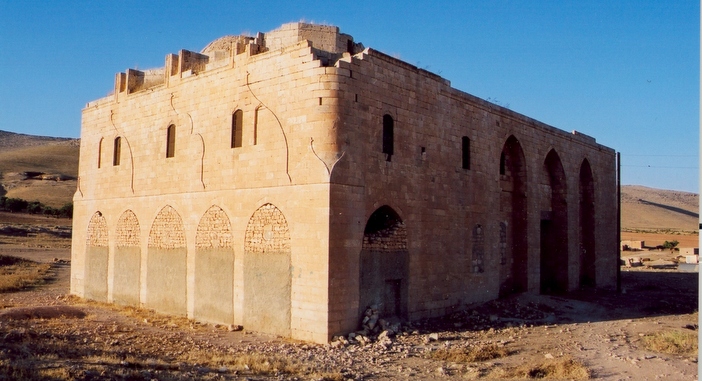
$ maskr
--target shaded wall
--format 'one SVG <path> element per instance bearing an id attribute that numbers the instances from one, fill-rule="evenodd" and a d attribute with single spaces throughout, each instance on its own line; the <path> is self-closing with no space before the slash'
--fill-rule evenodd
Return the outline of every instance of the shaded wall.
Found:
<path id="1" fill-rule="evenodd" d="M 407 318 L 409 274 L 409 254 L 407 248 L 407 233 L 402 221 L 394 210 L 387 206 L 383 206 L 374 212 L 369 218 L 364 231 L 363 244 L 360 256 L 360 288 L 359 317 L 369 307 L 377 309 L 381 317 L 394 317 Z"/>

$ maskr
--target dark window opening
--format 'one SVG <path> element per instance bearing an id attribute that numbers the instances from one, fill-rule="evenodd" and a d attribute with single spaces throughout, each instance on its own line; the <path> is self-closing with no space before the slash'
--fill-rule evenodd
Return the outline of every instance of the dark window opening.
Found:
<path id="1" fill-rule="evenodd" d="M 322 97 L 319 97 L 319 105 L 322 105 Z"/>
<path id="2" fill-rule="evenodd" d="M 104 138 L 101 138 L 99 143 L 98 150 L 98 156 L 97 167 L 100 168 L 102 168 L 101 167 L 102 147 Z"/>
<path id="3" fill-rule="evenodd" d="M 347 39 L 347 52 L 351 54 L 355 53 L 354 52 L 354 45 L 353 41 L 349 39 L 348 41 Z"/>
<path id="4" fill-rule="evenodd" d="M 386 160 L 391 162 L 391 157 L 394 153 L 394 123 L 393 119 L 390 115 L 386 114 L 383 117 L 383 129 L 382 152 L 387 155 Z"/>
<path id="5" fill-rule="evenodd" d="M 243 110 L 236 110 L 232 116 L 231 141 L 231 148 L 235 148 L 242 147 L 243 127 Z"/>
<path id="6" fill-rule="evenodd" d="M 121 137 L 116 137 L 114 141 L 113 162 L 113 166 L 118 166 L 120 165 L 121 153 Z"/>
<path id="7" fill-rule="evenodd" d="M 499 174 L 501 175 L 505 175 L 506 173 L 506 157 L 504 152 L 502 152 L 500 158 Z"/>
<path id="8" fill-rule="evenodd" d="M 470 169 L 470 140 L 467 136 L 463 136 L 462 139 L 462 168 L 465 169 Z"/>
<path id="9" fill-rule="evenodd" d="M 167 131 L 167 137 L 166 158 L 170 158 L 174 157 L 175 149 L 176 127 L 175 125 L 169 125 Z"/>
<path id="10" fill-rule="evenodd" d="M 358 102 L 358 94 L 355 94 L 355 102 Z"/>

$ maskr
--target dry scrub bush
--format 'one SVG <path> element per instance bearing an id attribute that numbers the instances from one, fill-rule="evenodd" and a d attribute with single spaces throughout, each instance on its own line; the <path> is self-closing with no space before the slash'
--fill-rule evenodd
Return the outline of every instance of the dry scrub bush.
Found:
<path id="1" fill-rule="evenodd" d="M 0 292 L 6 292 L 17 291 L 27 287 L 42 284 L 53 276 L 50 264 L 42 264 L 32 261 L 4 255 L 0 255 Z"/>
<path id="2" fill-rule="evenodd" d="M 644 347 L 649 350 L 662 353 L 684 355 L 692 355 L 697 354 L 698 346 L 698 336 L 696 333 L 692 333 L 677 331 L 667 331 L 665 332 L 660 332 L 644 337 L 643 340 Z"/>
<path id="3" fill-rule="evenodd" d="M 511 354 L 506 348 L 492 344 L 488 345 L 465 348 L 437 349 L 429 354 L 429 357 L 436 360 L 458 363 L 467 363 L 492 360 L 495 359 L 505 357 Z"/>
<path id="4" fill-rule="evenodd" d="M 490 375 L 505 379 L 551 379 L 586 380 L 591 378 L 590 372 L 582 363 L 567 357 L 565 358 L 534 365 L 532 364 L 526 364 L 513 368 L 502 371 L 500 375 L 494 374 Z"/>

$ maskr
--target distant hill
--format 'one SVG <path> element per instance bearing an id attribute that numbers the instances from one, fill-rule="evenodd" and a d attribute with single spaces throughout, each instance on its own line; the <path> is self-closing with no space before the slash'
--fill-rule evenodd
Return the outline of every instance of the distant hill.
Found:
<path id="1" fill-rule="evenodd" d="M 0 196 L 15 197 L 31 201 L 38 201 L 54 207 L 60 207 L 71 201 L 77 186 L 79 147 L 80 139 L 61 138 L 37 136 L 0 131 Z M 680 230 L 697 232 L 699 218 L 699 194 L 678 191 L 658 189 L 626 184 L 622 189 L 622 230 Z"/>
<path id="2" fill-rule="evenodd" d="M 4 151 L 5 149 L 22 148 L 37 146 L 41 146 L 53 143 L 73 144 L 77 146 L 79 145 L 79 139 L 39 136 L 16 133 L 4 131 L 0 130 L 0 150 Z"/>
<path id="3" fill-rule="evenodd" d="M 0 196 L 24 199 L 28 201 L 39 201 L 49 206 L 60 207 L 71 201 L 77 185 L 79 150 L 79 139 L 61 138 L 29 135 L 0 131 Z"/>
<path id="4" fill-rule="evenodd" d="M 634 185 L 624 185 L 622 189 L 621 203 L 622 209 L 622 230 L 631 229 L 662 230 L 667 229 L 674 230 L 697 231 L 699 219 L 699 195 L 694 193 L 678 191 L 657 189 Z"/>

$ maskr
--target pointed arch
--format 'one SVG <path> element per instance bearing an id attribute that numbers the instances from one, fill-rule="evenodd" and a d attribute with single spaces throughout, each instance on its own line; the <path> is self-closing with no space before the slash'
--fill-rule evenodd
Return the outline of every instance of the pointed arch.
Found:
<path id="1" fill-rule="evenodd" d="M 140 298 L 140 294 L 141 244 L 141 231 L 139 222 L 134 212 L 128 209 L 123 212 L 117 223 L 116 234 L 116 241 L 114 253 L 113 292 L 113 299 L 115 303 L 124 305 L 135 306 L 139 306 Z"/>
<path id="2" fill-rule="evenodd" d="M 187 251 L 183 223 L 182 219 L 175 209 L 166 204 L 159 212 L 152 224 L 149 235 L 148 242 L 146 289 L 146 296 L 145 305 L 162 313 L 185 316 L 187 309 L 186 298 L 186 280 L 187 276 L 186 267 Z"/>
<path id="3" fill-rule="evenodd" d="M 245 231 L 244 276 L 244 324 L 248 329 L 286 336 L 290 334 L 291 310 L 291 242 L 288 224 L 284 215 L 275 205 L 268 203 L 258 208 L 250 218 Z"/>
<path id="4" fill-rule="evenodd" d="M 109 250 L 109 241 L 107 221 L 100 211 L 96 211 L 92 216 L 88 224 L 87 230 L 85 280 L 85 297 L 89 299 L 105 302 L 107 301 L 107 281 Z"/>
<path id="5" fill-rule="evenodd" d="M 500 274 L 500 295 L 504 296 L 515 293 L 523 292 L 528 290 L 528 225 L 527 202 L 526 198 L 527 192 L 527 176 L 525 156 L 521 144 L 515 136 L 511 135 L 506 139 L 498 160 L 499 168 L 498 172 L 500 181 L 500 219 L 504 221 L 499 234 L 504 235 L 504 241 L 501 245 Z"/>
<path id="6" fill-rule="evenodd" d="M 194 297 L 194 308 L 193 315 L 197 319 L 224 324 L 234 324 L 234 291 L 234 252 L 232 244 L 232 231 L 230 219 L 222 208 L 213 204 L 202 216 L 197 226 L 196 237 Z"/>
<path id="7" fill-rule="evenodd" d="M 560 158 L 554 149 L 551 149 L 545 159 L 543 168 L 544 174 L 544 183 L 548 185 L 547 201 L 544 205 L 548 205 L 550 209 L 541 211 L 541 224 L 540 287 L 542 293 L 555 293 L 567 291 L 568 287 L 568 231 L 567 192 L 566 175 Z"/>
<path id="8" fill-rule="evenodd" d="M 595 220 L 595 189 L 592 171 L 589 161 L 585 158 L 580 166 L 579 179 L 579 217 L 580 281 L 580 287 L 592 287 L 596 286 L 596 257 L 595 253 L 596 249 Z"/>
<path id="9" fill-rule="evenodd" d="M 387 318 L 395 316 L 401 318 L 406 318 L 408 309 L 409 259 L 407 240 L 407 231 L 401 218 L 390 206 L 384 205 L 374 211 L 368 219 L 365 227 L 360 262 L 359 315 L 370 307 L 377 309 L 380 316 Z"/>

